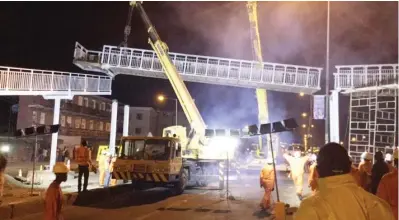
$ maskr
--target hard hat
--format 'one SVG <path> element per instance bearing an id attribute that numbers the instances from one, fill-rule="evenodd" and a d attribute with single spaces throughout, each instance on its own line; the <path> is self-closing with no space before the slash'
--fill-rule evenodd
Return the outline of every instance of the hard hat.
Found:
<path id="1" fill-rule="evenodd" d="M 268 157 L 266 161 L 267 163 L 268 164 L 272 164 L 273 162 L 273 160 L 270 156 L 269 159 Z"/>
<path id="2" fill-rule="evenodd" d="M 317 157 L 315 154 L 312 154 L 311 156 L 311 160 L 314 161 L 316 161 Z"/>
<path id="3" fill-rule="evenodd" d="M 301 156 L 301 152 L 299 151 L 295 151 L 294 153 L 294 157 L 299 158 Z"/>
<path id="4" fill-rule="evenodd" d="M 366 160 L 372 160 L 372 155 L 368 152 L 363 152 L 361 156 L 361 159 Z"/>
<path id="5" fill-rule="evenodd" d="M 392 161 L 392 155 L 388 153 L 387 153 L 385 157 L 385 161 Z"/>
<path id="6" fill-rule="evenodd" d="M 64 173 L 68 173 L 69 171 L 69 170 L 65 164 L 63 163 L 65 162 L 58 162 L 54 165 L 53 170 L 53 172 L 56 174 L 61 173 L 59 174 Z"/>

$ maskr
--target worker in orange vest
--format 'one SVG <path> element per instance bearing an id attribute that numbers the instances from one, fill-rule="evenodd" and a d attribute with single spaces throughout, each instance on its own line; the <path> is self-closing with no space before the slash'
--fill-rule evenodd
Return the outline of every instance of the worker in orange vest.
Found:
<path id="1" fill-rule="evenodd" d="M 262 210 L 267 210 L 271 208 L 271 194 L 274 189 L 275 179 L 273 165 L 273 161 L 272 157 L 267 159 L 267 164 L 263 167 L 260 173 L 260 187 L 265 189 L 264 190 L 264 194 L 262 199 L 260 203 L 260 206 Z"/>
<path id="2" fill-rule="evenodd" d="M 90 151 L 87 146 L 87 142 L 86 140 L 82 140 L 81 144 L 75 151 L 75 160 L 78 164 L 78 168 L 79 172 L 78 177 L 78 192 L 80 193 L 82 190 L 82 175 L 84 179 L 83 188 L 83 192 L 87 191 L 89 172 L 89 168 L 92 164 L 90 156 Z"/>
<path id="3" fill-rule="evenodd" d="M 369 153 L 368 152 L 364 152 L 363 154 L 362 152 L 361 159 L 362 161 L 359 163 L 358 170 L 360 177 L 360 186 L 367 191 L 371 192 L 371 185 L 372 165 L 371 161 L 373 156 Z"/>
<path id="4" fill-rule="evenodd" d="M 45 211 L 44 216 L 45 214 L 45 220 L 61 220 L 63 219 L 61 213 L 63 204 L 63 196 L 62 191 L 60 185 L 61 183 L 66 181 L 67 179 L 68 168 L 67 167 L 63 162 L 58 162 L 54 165 L 53 170 L 54 174 L 55 172 L 56 179 L 52 182 L 48 188 L 45 193 Z"/>
<path id="5" fill-rule="evenodd" d="M 313 163 L 310 167 L 309 170 L 310 171 L 308 181 L 308 185 L 310 189 L 311 189 L 313 194 L 315 194 L 317 190 L 318 186 L 317 183 L 318 177 L 318 173 L 316 168 L 317 166 L 316 157 L 315 155 L 312 159 Z"/>
<path id="6" fill-rule="evenodd" d="M 395 171 L 393 170 L 396 169 L 393 164 L 393 159 L 392 161 L 393 156 L 391 154 L 387 153 L 385 156 L 385 161 L 388 166 L 389 170 L 389 172 Z"/>
<path id="7" fill-rule="evenodd" d="M 5 155 L 1 153 L 0 154 L 0 204 L 2 203 L 3 191 L 4 191 L 5 179 L 5 171 L 7 164 L 7 159 Z"/>
<path id="8" fill-rule="evenodd" d="M 353 163 L 353 159 L 349 154 L 349 157 L 351 165 L 351 169 L 350 173 L 355 180 L 356 184 L 361 187 L 361 181 L 360 174 L 358 169 Z"/>
<path id="9" fill-rule="evenodd" d="M 398 171 L 399 170 L 395 169 L 393 171 L 384 175 L 379 183 L 376 195 L 381 198 L 385 200 L 391 207 L 396 220 L 398 220 Z"/>

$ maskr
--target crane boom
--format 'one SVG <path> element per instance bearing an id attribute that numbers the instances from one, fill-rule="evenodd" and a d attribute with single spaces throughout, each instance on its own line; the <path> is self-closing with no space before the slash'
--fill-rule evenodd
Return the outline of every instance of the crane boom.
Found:
<path id="1" fill-rule="evenodd" d="M 256 58 L 258 62 L 258 71 L 262 71 L 263 65 L 263 60 L 261 46 L 259 30 L 258 22 L 257 3 L 256 1 L 248 1 L 247 4 L 248 13 L 250 25 L 251 39 L 253 48 L 254 58 Z M 269 122 L 268 106 L 267 97 L 267 91 L 264 89 L 256 89 L 256 94 L 258 106 L 258 119 L 260 124 L 267 123 Z M 259 146 L 262 150 L 262 140 L 260 135 L 259 140 Z"/>
<path id="2" fill-rule="evenodd" d="M 190 123 L 193 136 L 190 142 L 195 142 L 194 145 L 198 145 L 198 142 L 201 142 L 205 134 L 206 125 L 203 120 L 195 103 L 176 68 L 170 58 L 168 52 L 168 47 L 166 43 L 161 40 L 155 28 L 148 17 L 141 3 L 137 1 L 130 2 L 131 7 L 136 7 L 144 23 L 146 28 L 149 35 L 149 43 L 157 55 L 168 79 L 171 84 L 178 99 L 186 116 L 189 123 Z"/>

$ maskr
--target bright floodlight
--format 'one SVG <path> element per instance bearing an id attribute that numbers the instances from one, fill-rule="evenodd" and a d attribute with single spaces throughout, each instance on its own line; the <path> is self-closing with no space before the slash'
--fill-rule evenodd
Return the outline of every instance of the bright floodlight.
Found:
<path id="1" fill-rule="evenodd" d="M 306 124 L 302 124 L 302 128 L 306 128 Z"/>
<path id="2" fill-rule="evenodd" d="M 305 111 L 303 114 L 302 112 L 302 117 L 307 117 L 307 113 Z"/>
<path id="3" fill-rule="evenodd" d="M 156 98 L 160 101 L 164 101 L 165 99 L 166 98 L 162 95 L 160 95 Z"/>
<path id="4" fill-rule="evenodd" d="M 9 152 L 10 151 L 10 147 L 7 145 L 3 145 L 1 148 L 1 152 Z"/>
<path id="5" fill-rule="evenodd" d="M 301 97 L 305 95 L 303 92 L 300 92 L 299 94 Z"/>
<path id="6" fill-rule="evenodd" d="M 239 142 L 238 138 L 236 138 L 228 136 L 224 136 L 222 137 L 214 137 L 210 139 L 210 142 L 207 149 L 205 153 L 211 157 L 214 158 L 226 158 L 227 154 L 228 154 L 230 158 L 233 156 L 235 151 L 239 144 Z"/>
<path id="7" fill-rule="evenodd" d="M 353 142 L 357 140 L 356 137 L 352 137 L 351 140 L 352 142 L 353 140 Z"/>

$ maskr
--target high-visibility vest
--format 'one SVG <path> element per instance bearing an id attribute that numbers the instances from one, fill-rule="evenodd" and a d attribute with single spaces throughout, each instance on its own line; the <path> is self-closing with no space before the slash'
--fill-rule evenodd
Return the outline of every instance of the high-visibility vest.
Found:
<path id="1" fill-rule="evenodd" d="M 77 148 L 75 154 L 75 161 L 80 165 L 84 165 L 82 166 L 89 165 L 89 158 L 90 156 L 89 149 L 86 147 L 81 146 Z"/>

